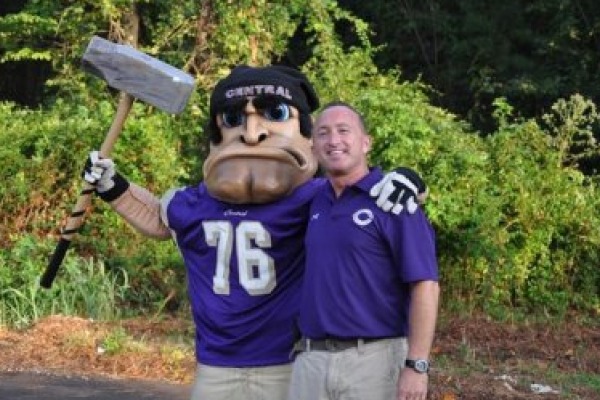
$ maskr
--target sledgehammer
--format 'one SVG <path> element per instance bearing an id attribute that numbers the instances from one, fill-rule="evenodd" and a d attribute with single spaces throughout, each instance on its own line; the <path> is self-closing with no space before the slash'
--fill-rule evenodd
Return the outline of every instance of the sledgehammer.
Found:
<path id="1" fill-rule="evenodd" d="M 82 69 L 103 79 L 112 87 L 121 91 L 119 103 L 115 117 L 99 151 L 101 157 L 108 157 L 130 111 L 134 98 L 144 101 L 174 115 L 183 111 L 194 88 L 194 78 L 186 73 L 127 45 L 116 44 L 99 37 L 93 37 L 82 58 Z M 60 240 L 40 281 L 40 285 L 45 288 L 50 288 L 74 235 L 78 232 L 82 224 L 85 212 L 91 202 L 94 186 L 86 182 L 61 234 Z"/>

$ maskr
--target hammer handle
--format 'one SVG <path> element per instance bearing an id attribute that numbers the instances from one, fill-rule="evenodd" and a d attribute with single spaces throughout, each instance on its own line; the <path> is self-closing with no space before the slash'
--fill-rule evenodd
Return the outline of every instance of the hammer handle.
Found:
<path id="1" fill-rule="evenodd" d="M 91 198 L 96 188 L 92 184 L 85 182 L 84 186 L 63 230 L 61 232 L 61 238 L 40 281 L 40 285 L 45 288 L 50 288 L 72 240 L 74 236 L 81 228 L 86 211 L 91 203 Z M 110 154 L 128 116 L 133 103 L 133 97 L 125 92 L 121 92 L 119 103 L 116 113 L 111 126 L 103 142 L 99 151 L 101 157 L 109 157 Z"/>

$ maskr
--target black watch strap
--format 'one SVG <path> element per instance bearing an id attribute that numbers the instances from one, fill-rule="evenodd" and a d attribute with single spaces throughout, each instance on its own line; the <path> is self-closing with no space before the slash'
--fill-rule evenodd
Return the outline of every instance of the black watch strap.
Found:
<path id="1" fill-rule="evenodd" d="M 406 359 L 405 366 L 414 370 L 419 373 L 428 373 L 430 368 L 430 365 L 428 360 L 422 359 Z"/>

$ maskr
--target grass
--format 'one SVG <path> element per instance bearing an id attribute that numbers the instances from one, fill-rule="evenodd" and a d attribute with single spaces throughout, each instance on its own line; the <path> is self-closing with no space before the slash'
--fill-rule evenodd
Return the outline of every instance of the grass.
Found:
<path id="1" fill-rule="evenodd" d="M 6 283 L 6 287 L 0 290 L 0 325 L 18 328 L 27 326 L 44 317 L 57 314 L 79 316 L 101 320 L 118 320 L 121 316 L 121 305 L 129 286 L 129 280 L 125 271 L 121 269 L 108 270 L 103 262 L 92 258 L 70 257 L 64 260 L 60 273 L 50 290 L 40 287 L 39 280 L 42 272 L 39 266 L 44 264 L 39 260 L 48 254 L 37 243 L 33 244 L 28 240 L 23 240 L 15 245 L 12 251 L 15 256 L 7 259 L 0 257 L 0 280 Z M 22 253 L 28 253 L 29 257 L 21 257 Z"/>

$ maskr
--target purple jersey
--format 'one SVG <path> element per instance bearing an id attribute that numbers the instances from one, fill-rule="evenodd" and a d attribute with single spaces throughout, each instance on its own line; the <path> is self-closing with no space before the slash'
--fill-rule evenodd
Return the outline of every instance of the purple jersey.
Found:
<path id="1" fill-rule="evenodd" d="M 406 336 L 409 299 L 408 283 L 417 281 L 438 279 L 434 231 L 420 207 L 413 216 L 405 212 L 399 215 L 388 213 L 377 207 L 369 195 L 369 188 L 383 177 L 380 169 L 374 169 L 355 185 L 345 189 L 337 200 L 330 184 L 323 185 L 310 207 L 310 219 L 305 239 L 306 265 L 299 322 L 302 334 L 308 338 L 319 339 L 329 336 L 351 338 L 370 338 Z"/>
<path id="2" fill-rule="evenodd" d="M 323 181 L 316 179 L 303 184 L 290 195 L 278 201 L 267 204 L 235 205 L 218 201 L 209 194 L 204 184 L 177 191 L 165 207 L 169 227 L 173 232 L 187 269 L 189 295 L 196 328 L 196 353 L 199 362 L 212 366 L 241 367 L 275 365 L 289 362 L 296 331 L 296 321 L 299 308 L 299 293 L 304 267 L 304 239 L 310 202 Z"/>

